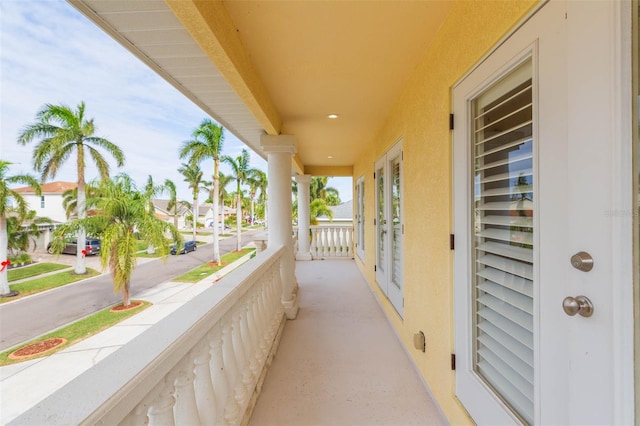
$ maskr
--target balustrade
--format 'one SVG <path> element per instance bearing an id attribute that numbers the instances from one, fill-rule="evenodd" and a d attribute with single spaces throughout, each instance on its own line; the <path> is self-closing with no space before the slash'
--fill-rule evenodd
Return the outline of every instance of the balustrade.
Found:
<path id="1" fill-rule="evenodd" d="M 310 250 L 313 259 L 333 259 L 337 258 L 352 259 L 354 254 L 353 244 L 353 226 L 349 225 L 333 225 L 329 226 L 310 226 L 311 233 Z"/>
<path id="2" fill-rule="evenodd" d="M 251 400 L 257 396 L 266 367 L 272 356 L 284 319 L 284 312 L 280 299 L 281 290 L 280 263 L 285 248 L 268 248 L 246 264 L 185 304 L 36 406 L 14 420 L 16 424 L 46 424 L 211 425 L 241 424 L 250 414 Z M 67 410 L 59 401 L 73 401 L 74 410 Z"/>

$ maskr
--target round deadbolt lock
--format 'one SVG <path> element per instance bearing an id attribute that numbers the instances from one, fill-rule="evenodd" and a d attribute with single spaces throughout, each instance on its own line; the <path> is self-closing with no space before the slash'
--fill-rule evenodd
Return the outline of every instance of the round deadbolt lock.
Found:
<path id="1" fill-rule="evenodd" d="M 593 259 L 589 253 L 581 251 L 572 256 L 570 260 L 573 267 L 581 271 L 587 272 L 591 270 L 593 267 L 594 262 Z"/>

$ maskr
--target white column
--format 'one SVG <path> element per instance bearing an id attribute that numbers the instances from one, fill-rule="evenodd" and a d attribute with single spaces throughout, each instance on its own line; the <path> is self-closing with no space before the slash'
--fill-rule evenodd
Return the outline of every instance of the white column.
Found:
<path id="1" fill-rule="evenodd" d="M 295 178 L 298 184 L 298 250 L 296 254 L 296 260 L 308 261 L 312 259 L 309 246 L 310 212 L 310 189 L 311 175 L 297 175 Z"/>
<path id="2" fill-rule="evenodd" d="M 268 173 L 268 247 L 286 246 L 287 253 L 283 257 L 281 268 L 282 290 L 281 299 L 287 318 L 292 320 L 296 317 L 298 309 L 297 296 L 295 292 L 296 285 L 294 271 L 294 257 L 292 239 L 293 232 L 292 221 L 291 176 L 291 169 L 292 156 L 295 152 L 295 138 L 290 135 L 281 135 L 277 136 L 263 135 L 261 139 L 261 146 L 267 154 Z"/>

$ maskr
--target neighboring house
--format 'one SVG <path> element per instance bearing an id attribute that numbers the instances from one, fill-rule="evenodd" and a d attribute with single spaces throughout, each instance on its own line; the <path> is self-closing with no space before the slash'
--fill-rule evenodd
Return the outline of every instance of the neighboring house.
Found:
<path id="1" fill-rule="evenodd" d="M 153 199 L 153 202 L 155 210 L 155 215 L 159 218 L 167 222 L 174 224 L 174 209 L 169 210 L 168 208 L 169 200 L 163 199 Z M 190 214 L 190 209 L 184 205 L 178 202 L 177 219 L 177 225 L 178 229 L 184 229 L 186 220 L 185 217 Z"/>
<path id="2" fill-rule="evenodd" d="M 64 192 L 68 190 L 76 188 L 77 184 L 73 182 L 56 181 L 41 184 L 41 196 L 36 195 L 32 187 L 22 187 L 14 189 L 20 193 L 28 204 L 30 210 L 35 210 L 38 217 L 47 217 L 56 222 L 67 222 L 67 216 L 62 201 Z"/>
<path id="3" fill-rule="evenodd" d="M 331 220 L 325 216 L 321 216 L 317 217 L 318 225 L 353 225 L 353 201 L 351 200 L 342 203 L 336 206 L 332 206 L 328 207 L 333 211 L 333 219 Z"/>
<path id="4" fill-rule="evenodd" d="M 199 206 L 199 211 L 198 222 L 203 224 L 207 227 L 212 227 L 215 222 L 213 214 L 213 205 L 210 203 L 204 203 Z M 219 210 L 219 214 L 217 222 L 219 223 L 222 218 L 222 210 L 224 213 L 225 221 L 231 214 L 235 215 L 236 211 L 228 206 L 220 206 Z"/>

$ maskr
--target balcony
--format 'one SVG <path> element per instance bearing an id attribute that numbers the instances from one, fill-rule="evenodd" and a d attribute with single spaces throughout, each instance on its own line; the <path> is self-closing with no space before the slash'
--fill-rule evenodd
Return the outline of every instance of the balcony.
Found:
<path id="1" fill-rule="evenodd" d="M 82 353 L 93 354 L 83 371 L 61 383 L 64 369 L 55 370 L 59 382 L 48 394 L 32 400 L 31 406 L 16 411 L 15 403 L 24 400 L 33 383 L 19 385 L 21 372 L 4 379 L 2 385 L 2 424 L 248 424 L 252 425 L 361 424 L 446 424 L 376 302 L 354 262 L 342 260 L 298 262 L 296 266 L 300 310 L 295 320 L 286 322 L 280 298 L 280 265 L 286 249 L 269 248 L 218 283 L 202 283 L 172 297 L 120 325 L 122 333 L 112 334 L 107 346 L 97 350 L 99 339 L 85 341 L 82 348 L 70 348 L 33 366 L 43 370 L 66 361 L 81 364 Z"/>

